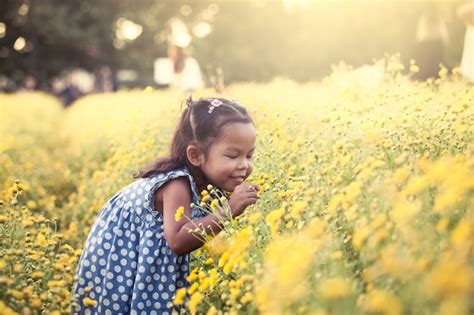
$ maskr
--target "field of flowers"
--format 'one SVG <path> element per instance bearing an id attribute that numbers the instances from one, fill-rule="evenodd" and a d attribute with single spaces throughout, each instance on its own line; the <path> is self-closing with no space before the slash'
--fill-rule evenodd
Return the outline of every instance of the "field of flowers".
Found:
<path id="1" fill-rule="evenodd" d="M 377 80 L 368 80 L 356 71 L 340 69 L 320 82 L 302 84 L 281 80 L 266 84 L 240 84 L 227 87 L 222 96 L 237 99 L 249 109 L 256 122 L 258 134 L 255 168 L 251 181 L 262 186 L 259 201 L 202 248 L 194 252 L 188 290 L 179 290 L 174 303 L 184 303 L 191 314 L 470 314 L 474 311 L 474 259 L 473 254 L 474 196 L 474 88 L 454 73 L 441 69 L 441 79 L 420 83 L 400 74 L 403 65 L 388 61 L 376 64 L 386 72 Z M 70 293 L 77 259 L 89 230 L 101 206 L 117 191 L 133 180 L 132 175 L 157 157 L 166 154 L 185 94 L 179 92 L 145 90 L 86 96 L 66 111 L 55 98 L 39 93 L 0 96 L 0 314 L 68 314 L 71 309 Z M 197 92 L 193 97 L 217 95 L 210 90 Z M 94 288 L 90 288 L 91 297 L 83 302 L 94 306 Z"/>

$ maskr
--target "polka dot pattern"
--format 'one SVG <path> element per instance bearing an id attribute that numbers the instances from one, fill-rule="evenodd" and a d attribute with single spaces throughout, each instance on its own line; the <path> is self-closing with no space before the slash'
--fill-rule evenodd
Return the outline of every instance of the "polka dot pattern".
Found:
<path id="1" fill-rule="evenodd" d="M 139 179 L 122 189 L 108 201 L 99 214 L 91 230 L 78 263 L 73 292 L 73 296 L 77 306 L 73 313 L 108 314 L 126 313 L 135 314 L 172 314 L 171 302 L 176 290 L 188 284 L 186 279 L 189 269 L 189 255 L 177 256 L 170 249 L 164 237 L 163 218 L 160 212 L 153 211 L 155 191 L 168 181 L 180 177 L 187 177 L 190 182 L 193 202 L 198 205 L 200 201 L 195 182 L 187 168 Z M 92 308 L 85 308 L 81 301 L 86 297 L 93 298 L 98 304 Z M 192 219 L 196 220 L 206 215 L 198 208 L 193 208 Z"/>

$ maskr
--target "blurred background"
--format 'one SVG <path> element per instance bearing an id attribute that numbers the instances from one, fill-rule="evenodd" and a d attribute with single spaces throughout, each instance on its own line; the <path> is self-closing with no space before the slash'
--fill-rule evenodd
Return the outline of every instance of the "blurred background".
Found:
<path id="1" fill-rule="evenodd" d="M 66 104 L 83 93 L 111 91 L 123 88 L 147 87 L 164 88 L 179 84 L 186 90 L 194 90 L 204 86 L 218 86 L 241 81 L 268 81 L 276 77 L 283 77 L 302 82 L 319 79 L 331 72 L 331 67 L 343 63 L 358 67 L 388 55 L 398 53 L 405 64 L 414 59 L 421 69 L 418 74 L 420 80 L 437 75 L 440 62 L 449 69 L 460 66 L 466 26 L 459 14 L 459 8 L 465 1 L 379 1 L 267 0 L 215 0 L 211 1 L 117 0 L 100 1 L 84 0 L 69 1 L 55 0 L 1 0 L 0 5 L 0 91 L 12 92 L 21 89 L 40 89 L 62 95 Z"/>

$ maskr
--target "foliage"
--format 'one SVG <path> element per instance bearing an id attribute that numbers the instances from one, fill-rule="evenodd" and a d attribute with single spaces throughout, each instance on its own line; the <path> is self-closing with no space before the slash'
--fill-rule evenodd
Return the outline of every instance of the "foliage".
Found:
<path id="1" fill-rule="evenodd" d="M 299 1 L 295 1 L 293 6 L 285 6 L 289 1 L 276 1 L 272 0 L 250 1 L 201 0 L 197 1 L 153 1 L 149 0 L 131 1 L 19 1 L 7 0 L 0 3 L 0 21 L 6 24 L 5 38 L 0 38 L 0 73 L 19 84 L 26 73 L 34 74 L 46 87 L 49 79 L 64 70 L 79 67 L 92 71 L 102 64 L 109 64 L 115 69 L 124 68 L 138 71 L 140 84 L 153 85 L 153 62 L 155 58 L 166 56 L 166 26 L 170 18 L 179 16 L 191 29 L 201 22 L 209 23 L 212 29 L 208 37 L 201 38 L 193 36 L 192 49 L 205 75 L 210 79 L 217 69 L 223 69 L 226 82 L 249 81 L 266 81 L 276 76 L 282 76 L 299 81 L 311 81 L 329 74 L 331 65 L 342 60 L 357 66 L 368 62 L 386 53 L 401 52 L 407 60 L 416 56 L 415 36 L 418 17 L 434 5 L 448 25 L 450 39 L 442 62 L 450 68 L 459 64 L 465 27 L 455 14 L 459 1 L 440 2 L 434 1 L 413 1 L 409 3 L 389 1 L 309 1 L 304 5 L 298 5 Z M 116 21 L 122 16 L 143 26 L 143 33 L 134 41 L 119 49 L 114 47 Z M 31 44 L 25 51 L 17 52 L 12 48 L 19 35 Z M 21 6 L 27 4 L 29 9 L 25 15 L 19 14 Z M 214 15 L 207 14 L 212 5 L 218 12 Z"/>
<path id="2" fill-rule="evenodd" d="M 174 303 L 186 305 L 190 313 L 227 314 L 366 314 L 470 314 L 474 308 L 471 297 L 473 264 L 472 239 L 474 199 L 473 89 L 457 75 L 442 68 L 438 81 L 414 82 L 399 73 L 405 67 L 394 58 L 377 62 L 372 69 L 381 74 L 376 81 L 373 73 L 350 71 L 342 67 L 321 82 L 302 84 L 280 80 L 267 84 L 248 83 L 229 86 L 223 96 L 237 99 L 250 109 L 258 127 L 258 140 L 255 158 L 256 169 L 251 181 L 262 186 L 259 201 L 202 248 L 194 252 L 189 288 L 178 292 Z M 52 111 L 54 100 L 37 94 L 14 95 L 16 108 L 2 105 L 7 96 L 0 95 L 2 109 L 10 118 L 20 106 L 67 122 L 58 129 L 42 125 L 44 120 L 30 121 L 28 115 L 17 115 L 2 132 L 0 158 L 13 163 L 2 163 L 1 181 L 0 234 L 3 243 L 0 252 L 1 301 L 14 311 L 38 313 L 42 310 L 68 312 L 66 295 L 74 270 L 73 265 L 97 213 L 114 192 L 133 180 L 131 174 L 166 151 L 185 96 L 175 91 L 152 91 L 146 90 L 89 96 L 62 113 Z M 74 192 L 64 196 L 62 177 L 54 177 L 54 163 L 74 171 L 70 178 Z M 56 147 L 55 160 L 34 159 L 46 144 Z M 43 194 L 36 173 L 31 169 L 40 169 L 53 176 L 42 178 L 50 189 Z M 38 130 L 47 130 L 47 135 L 24 146 L 21 139 L 35 136 Z M 51 209 L 44 200 L 55 198 L 63 200 L 67 200 Z M 35 272 L 45 273 L 41 279 L 34 279 Z M 211 91 L 200 91 L 199 95 L 211 96 Z M 66 269 L 56 270 L 58 261 Z M 19 139 L 8 143 L 3 139 Z"/>

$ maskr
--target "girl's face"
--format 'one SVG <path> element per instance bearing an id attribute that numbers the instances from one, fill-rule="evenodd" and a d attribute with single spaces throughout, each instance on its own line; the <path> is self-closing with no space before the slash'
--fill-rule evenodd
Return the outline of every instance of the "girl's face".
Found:
<path id="1" fill-rule="evenodd" d="M 221 136 L 210 146 L 207 156 L 203 156 L 200 168 L 210 183 L 225 191 L 232 192 L 236 187 L 244 182 L 251 173 L 253 169 L 252 156 L 255 150 L 256 134 L 255 127 L 250 123 L 232 123 L 223 127 Z"/>

